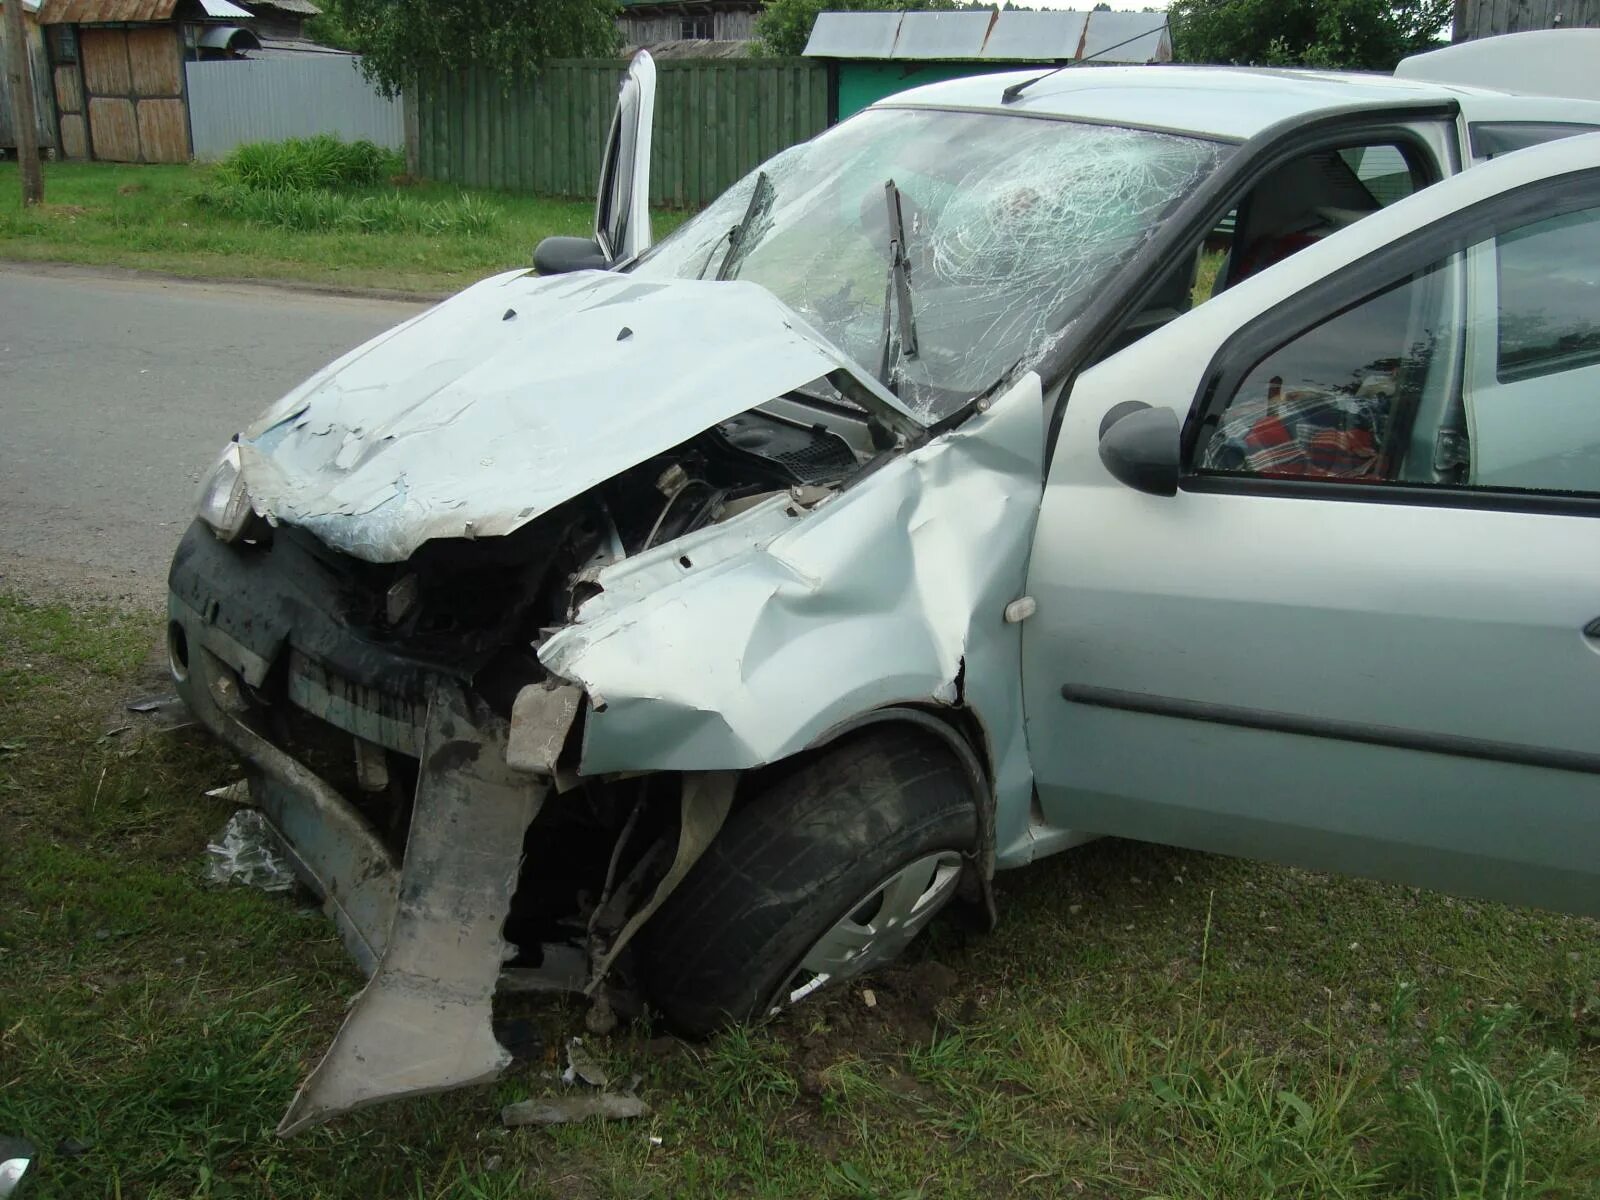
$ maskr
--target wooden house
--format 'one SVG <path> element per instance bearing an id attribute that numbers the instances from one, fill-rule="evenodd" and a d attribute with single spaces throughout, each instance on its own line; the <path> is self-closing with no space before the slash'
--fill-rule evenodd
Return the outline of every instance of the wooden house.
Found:
<path id="1" fill-rule="evenodd" d="M 45 33 L 59 132 L 59 149 L 65 158 L 126 162 L 185 163 L 192 156 L 184 60 L 194 55 L 207 28 L 249 20 L 252 14 L 226 0 L 44 0 L 37 19 Z"/>

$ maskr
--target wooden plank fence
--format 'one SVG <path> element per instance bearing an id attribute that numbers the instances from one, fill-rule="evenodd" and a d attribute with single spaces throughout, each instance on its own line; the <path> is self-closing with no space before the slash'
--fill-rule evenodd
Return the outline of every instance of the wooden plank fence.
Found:
<path id="1" fill-rule="evenodd" d="M 469 186 L 499 188 L 578 198 L 593 196 L 598 179 L 601 147 L 609 128 L 624 64 L 613 60 L 557 60 L 547 63 L 532 81 L 508 86 L 488 73 L 470 70 L 421 81 L 414 92 L 416 166 L 423 177 Z M 704 205 L 768 157 L 825 129 L 829 116 L 828 68 L 807 60 L 771 59 L 659 60 L 652 162 L 652 196 L 656 203 L 677 206 Z"/>
<path id="2" fill-rule="evenodd" d="M 1454 40 L 1459 41 L 1510 33 L 1559 27 L 1600 27 L 1600 0 L 1457 0 L 1454 25 Z"/>

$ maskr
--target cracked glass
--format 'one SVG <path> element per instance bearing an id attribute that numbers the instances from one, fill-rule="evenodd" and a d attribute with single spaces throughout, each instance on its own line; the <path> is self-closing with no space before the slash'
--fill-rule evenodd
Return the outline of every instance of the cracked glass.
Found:
<path id="1" fill-rule="evenodd" d="M 773 158 L 640 258 L 631 269 L 645 277 L 736 278 L 764 285 L 894 391 L 920 417 L 941 417 L 1040 354 L 1118 268 L 1155 232 L 1164 216 L 1220 164 L 1230 147 L 1205 140 L 1135 129 L 994 114 L 890 108 L 869 111 Z M 899 353 L 885 186 L 892 180 L 900 193 L 917 354 Z"/>

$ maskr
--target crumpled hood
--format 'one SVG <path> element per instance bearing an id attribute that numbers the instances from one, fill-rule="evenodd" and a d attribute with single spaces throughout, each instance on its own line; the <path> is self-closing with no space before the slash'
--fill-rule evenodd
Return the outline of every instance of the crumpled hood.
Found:
<path id="1" fill-rule="evenodd" d="M 240 437 L 242 471 L 257 513 L 304 527 L 336 549 L 373 562 L 402 561 L 430 538 L 504 535 L 556 505 L 717 423 L 834 371 L 845 370 L 885 406 L 911 418 L 879 384 L 766 289 L 741 281 L 643 280 L 602 271 L 541 278 L 522 270 L 485 280 L 341 358 L 283 398 Z"/>

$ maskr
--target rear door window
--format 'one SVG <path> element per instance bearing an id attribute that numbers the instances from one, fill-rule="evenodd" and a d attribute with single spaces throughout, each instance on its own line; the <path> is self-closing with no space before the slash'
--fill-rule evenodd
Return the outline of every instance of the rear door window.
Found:
<path id="1" fill-rule="evenodd" d="M 1491 159 L 1507 153 L 1567 137 L 1600 131 L 1600 126 L 1571 123 L 1543 122 L 1485 122 L 1471 124 L 1468 130 L 1474 159 Z"/>

